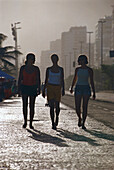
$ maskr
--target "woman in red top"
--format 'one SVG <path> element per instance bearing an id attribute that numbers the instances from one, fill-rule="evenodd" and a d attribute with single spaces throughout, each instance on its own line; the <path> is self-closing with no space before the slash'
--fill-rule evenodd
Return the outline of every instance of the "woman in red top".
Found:
<path id="1" fill-rule="evenodd" d="M 40 71 L 38 67 L 33 65 L 35 62 L 35 55 L 33 53 L 29 53 L 26 57 L 26 60 L 25 65 L 23 65 L 20 69 L 19 77 L 18 82 L 18 87 L 19 95 L 21 92 L 23 104 L 23 109 L 24 121 L 23 128 L 26 128 L 27 124 L 27 116 L 28 100 L 28 96 L 30 99 L 30 128 L 33 129 L 35 128 L 32 125 L 32 123 L 34 115 L 34 109 L 36 96 L 40 94 L 40 82 L 41 84 L 40 77 Z"/>

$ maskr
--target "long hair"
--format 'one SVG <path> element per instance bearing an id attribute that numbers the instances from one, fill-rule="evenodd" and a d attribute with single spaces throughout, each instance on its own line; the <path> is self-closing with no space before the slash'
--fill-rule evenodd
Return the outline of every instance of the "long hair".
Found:
<path id="1" fill-rule="evenodd" d="M 32 59 L 34 64 L 35 60 L 35 55 L 32 53 L 28 53 L 26 56 L 25 64 L 27 64 L 28 60 L 31 59 Z"/>

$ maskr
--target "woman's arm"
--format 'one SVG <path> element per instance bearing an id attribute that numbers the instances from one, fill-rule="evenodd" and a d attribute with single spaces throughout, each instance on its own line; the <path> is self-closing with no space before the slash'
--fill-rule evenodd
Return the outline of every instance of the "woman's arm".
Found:
<path id="1" fill-rule="evenodd" d="M 73 86 L 75 85 L 77 78 L 77 71 L 78 67 L 77 69 L 76 67 L 74 77 L 72 83 L 70 91 L 70 93 L 73 93 Z"/>
<path id="2" fill-rule="evenodd" d="M 93 99 L 97 98 L 96 97 L 95 92 L 94 82 L 93 75 L 93 71 L 90 67 L 89 71 L 90 75 L 90 82 L 93 93 Z"/>
<path id="3" fill-rule="evenodd" d="M 23 77 L 22 79 L 23 67 L 24 67 L 23 65 L 20 69 L 19 73 L 18 82 L 18 93 L 20 93 L 20 92 L 21 88 L 20 90 L 22 81 Z"/>
<path id="4" fill-rule="evenodd" d="M 62 96 L 66 95 L 65 94 L 65 89 L 64 76 L 64 69 L 62 67 L 62 77 L 61 75 L 62 81 L 61 80 L 62 84 Z"/>
<path id="5" fill-rule="evenodd" d="M 41 88 L 40 90 L 41 87 L 41 83 L 40 74 L 40 70 L 37 66 L 37 84 L 38 92 L 38 96 L 40 93 Z"/>
<path id="6" fill-rule="evenodd" d="M 42 95 L 45 99 L 45 90 L 47 86 L 49 74 L 49 68 L 47 68 L 46 71 L 45 82 L 42 94 Z"/>

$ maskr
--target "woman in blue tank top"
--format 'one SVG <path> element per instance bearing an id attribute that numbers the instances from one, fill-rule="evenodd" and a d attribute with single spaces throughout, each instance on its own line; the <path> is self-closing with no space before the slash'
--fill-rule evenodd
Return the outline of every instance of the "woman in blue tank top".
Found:
<path id="1" fill-rule="evenodd" d="M 92 68 L 88 67 L 87 64 L 88 64 L 87 57 L 84 55 L 80 55 L 78 59 L 78 64 L 82 66 L 76 68 L 75 71 L 74 77 L 72 83 L 71 89 L 70 92 L 73 93 L 73 87 L 75 84 L 76 82 L 75 91 L 75 101 L 76 111 L 78 118 L 78 126 L 81 127 L 82 125 L 82 129 L 86 129 L 85 124 L 86 119 L 87 115 L 88 102 L 91 95 L 90 84 L 93 92 L 93 99 L 95 99 L 95 91 L 93 77 L 93 72 Z M 83 105 L 82 118 L 81 115 L 81 102 L 83 98 Z"/>
<path id="2" fill-rule="evenodd" d="M 45 90 L 47 87 L 47 98 L 50 108 L 50 115 L 52 123 L 52 129 L 56 130 L 56 126 L 58 125 L 58 120 L 60 111 L 60 107 L 61 95 L 63 96 L 65 94 L 64 87 L 64 72 L 63 68 L 58 65 L 58 61 L 59 59 L 57 55 L 55 54 L 54 53 L 51 57 L 52 62 L 53 64 L 52 66 L 47 68 L 46 70 L 46 74 L 45 83 L 42 95 L 43 95 L 44 98 L 45 96 Z M 54 106 L 56 109 L 56 119 L 55 121 L 54 110 Z"/>

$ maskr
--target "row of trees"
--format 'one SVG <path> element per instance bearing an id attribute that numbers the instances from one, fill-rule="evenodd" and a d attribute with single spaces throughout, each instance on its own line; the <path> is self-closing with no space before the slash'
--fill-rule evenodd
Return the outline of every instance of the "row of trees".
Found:
<path id="1" fill-rule="evenodd" d="M 3 34 L 0 33 L 0 69 L 5 72 L 15 77 L 16 68 L 15 63 L 16 58 L 15 57 L 17 53 L 18 56 L 22 54 L 20 51 L 15 50 L 15 47 L 11 46 L 7 46 L 3 47 L 3 43 L 7 38 L 7 36 Z"/>
<path id="2" fill-rule="evenodd" d="M 114 64 L 112 65 L 102 65 L 101 69 L 94 69 L 94 73 L 95 85 L 97 91 L 104 90 L 110 90 L 114 91 L 114 73 L 113 75 L 114 71 Z"/>
<path id="3" fill-rule="evenodd" d="M 95 88 L 97 92 L 98 91 L 109 90 L 114 91 L 114 64 L 112 65 L 102 65 L 102 67 L 98 69 L 93 69 L 94 73 Z M 73 75 L 69 76 L 65 81 L 65 84 L 66 90 L 69 90 L 70 87 L 73 79 Z"/>

